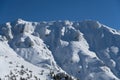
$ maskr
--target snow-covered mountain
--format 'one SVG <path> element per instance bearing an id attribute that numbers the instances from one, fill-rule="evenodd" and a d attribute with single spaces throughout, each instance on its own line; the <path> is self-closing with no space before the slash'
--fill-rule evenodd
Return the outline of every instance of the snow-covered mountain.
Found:
<path id="1" fill-rule="evenodd" d="M 33 22 L 25 21 L 21 19 L 19 19 L 12 22 L 8 22 L 4 24 L 0 25 L 0 79 L 4 80 L 15 80 L 14 77 L 18 80 L 22 80 L 24 78 L 31 80 L 77 80 L 75 79 L 84 80 L 120 80 L 120 51 L 119 53 L 120 45 L 120 32 L 114 29 L 108 27 L 102 24 L 97 21 L 92 21 L 90 20 L 77 22 L 67 21 L 63 21 L 37 22 Z"/>

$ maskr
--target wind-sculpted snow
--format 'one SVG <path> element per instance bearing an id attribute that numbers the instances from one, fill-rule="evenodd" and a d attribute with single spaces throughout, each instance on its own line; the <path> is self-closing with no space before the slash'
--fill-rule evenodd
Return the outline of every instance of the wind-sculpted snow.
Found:
<path id="1" fill-rule="evenodd" d="M 72 80 L 72 77 L 67 77 L 66 73 L 77 78 L 81 80 L 120 80 L 120 62 L 119 64 L 120 59 L 119 55 L 120 43 L 120 33 L 116 30 L 99 23 L 98 21 L 92 21 L 90 20 L 78 22 L 67 21 L 60 21 L 40 22 L 30 22 L 19 19 L 17 20 L 12 22 L 8 22 L 5 24 L 1 25 L 0 30 L 0 37 L 1 43 L 5 41 L 8 46 L 9 44 L 8 48 L 12 50 L 13 48 L 13 54 L 21 56 L 24 59 L 23 62 L 31 64 L 39 69 L 43 68 L 46 72 L 46 74 L 53 73 L 53 71 L 56 75 L 53 76 L 53 79 L 60 78 L 59 80 L 62 79 L 62 78 L 55 73 L 59 72 L 63 72 L 66 74 L 64 74 L 65 80 Z M 45 74 L 42 75 L 42 80 L 50 79 L 50 76 L 45 79 L 44 78 Z M 8 54 L 12 54 L 12 52 L 8 52 Z M 3 57 L 0 59 L 4 61 Z M 5 62 L 4 66 L 6 66 L 7 65 Z M 1 44 L 2 47 L 5 44 Z M 7 48 L 5 46 L 6 50 L 7 52 Z M 4 74 L 4 70 L 2 74 L 0 75 Z M 59 74 L 63 75 L 63 73 Z M 14 58 L 13 61 L 15 60 L 16 61 Z"/>

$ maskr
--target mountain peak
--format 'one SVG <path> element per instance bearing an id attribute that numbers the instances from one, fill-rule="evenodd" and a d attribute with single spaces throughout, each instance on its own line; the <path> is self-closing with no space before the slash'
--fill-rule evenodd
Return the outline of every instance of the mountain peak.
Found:
<path id="1" fill-rule="evenodd" d="M 18 60 L 12 59 L 13 55 L 21 56 L 20 58 L 22 58 L 25 60 L 21 60 L 24 62 L 20 62 L 21 64 L 26 62 L 26 61 L 30 63 L 28 64 L 33 64 L 33 66 L 36 66 L 45 70 L 38 74 L 42 75 L 39 77 L 43 77 L 46 75 L 44 74 L 51 75 L 49 74 L 50 72 L 53 76 L 53 73 L 61 72 L 65 72 L 70 74 L 70 75 L 80 79 L 81 80 L 120 80 L 120 68 L 119 70 L 120 64 L 120 54 L 119 56 L 120 50 L 120 33 L 117 33 L 117 31 L 110 28 L 104 25 L 103 25 L 97 21 L 90 20 L 78 21 L 80 22 L 74 21 L 70 21 L 68 20 L 64 21 L 36 22 L 32 22 L 26 21 L 22 19 L 17 19 L 17 20 L 13 22 L 9 22 L 0 27 L 0 46 L 2 46 L 0 49 L 1 57 L 0 55 L 0 61 L 4 61 L 3 59 L 9 60 L 6 57 L 2 56 L 3 55 L 7 55 L 11 57 L 11 60 L 13 64 L 16 60 L 17 61 L 16 65 L 19 61 L 19 57 L 15 58 L 18 59 Z M 46 79 L 42 78 L 41 80 L 50 80 L 50 77 L 46 76 Z M 67 75 L 61 73 L 61 74 L 64 78 Z M 3 42 L 7 42 L 4 45 Z M 0 66 L 0 69 L 4 68 Z M 6 68 L 4 70 L 7 72 Z M 72 79 L 68 79 L 66 80 L 70 80 Z M 10 63 L 12 66 L 11 62 Z"/>
<path id="2" fill-rule="evenodd" d="M 23 18 L 19 18 L 14 21 L 18 23 L 18 24 L 23 23 L 29 22 L 22 19 Z"/>

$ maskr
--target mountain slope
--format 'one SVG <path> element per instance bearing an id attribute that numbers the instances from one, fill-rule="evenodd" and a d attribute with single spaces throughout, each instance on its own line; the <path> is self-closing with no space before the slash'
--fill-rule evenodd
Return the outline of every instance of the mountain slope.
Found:
<path id="1" fill-rule="evenodd" d="M 39 68 L 25 61 L 19 56 L 16 54 L 16 52 L 11 49 L 7 43 L 2 41 L 2 43 L 0 40 L 0 47 L 1 45 L 0 52 L 0 79 L 5 80 L 13 80 L 17 79 L 18 80 L 22 80 L 22 78 L 28 79 L 31 80 L 35 80 L 36 78 L 44 80 L 45 79 L 51 79 L 46 75 L 49 74 L 49 69 L 41 68 L 43 67 Z M 43 75 L 39 75 L 42 73 L 43 73 Z"/>
<path id="2" fill-rule="evenodd" d="M 119 60 L 120 60 L 119 49 L 120 48 L 119 41 L 120 34 L 119 32 L 104 25 L 96 21 L 89 21 L 91 20 L 79 22 L 63 21 L 40 22 L 30 22 L 19 19 L 18 20 L 1 25 L 0 29 L 1 41 L 1 46 L 4 46 L 3 42 L 5 41 L 8 46 L 6 47 L 5 47 L 7 52 L 7 47 L 8 48 L 10 49 L 14 52 L 8 52 L 9 53 L 21 56 L 24 60 L 22 61 L 31 65 L 31 62 L 37 71 L 36 67 L 39 69 L 43 68 L 46 72 L 48 75 L 51 69 L 54 72 L 65 72 L 72 76 L 73 76 L 80 79 L 81 80 L 119 80 L 120 76 L 120 68 L 119 70 L 120 65 Z M 5 61 L 2 57 L 1 60 Z M 45 77 L 49 79 L 51 78 L 49 77 Z M 42 75 L 46 76 L 45 74 Z M 37 75 L 40 77 L 42 76 Z M 8 55 L 10 54 L 5 54 Z M 2 72 L 1 75 L 3 74 Z M 44 80 L 46 79 L 41 79 Z"/>

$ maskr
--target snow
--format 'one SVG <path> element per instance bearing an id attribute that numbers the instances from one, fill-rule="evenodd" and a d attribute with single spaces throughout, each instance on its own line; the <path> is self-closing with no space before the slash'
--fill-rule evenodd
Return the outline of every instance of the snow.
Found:
<path id="1" fill-rule="evenodd" d="M 113 45 L 110 49 L 112 53 L 116 54 L 116 56 L 119 51 L 119 48 L 114 46 Z"/>
<path id="2" fill-rule="evenodd" d="M 9 73 L 7 72 L 9 69 L 8 64 L 6 63 L 3 57 L 0 57 L 0 76 L 3 77 L 5 77 L 2 75 L 6 75 L 4 74 Z"/>
<path id="3" fill-rule="evenodd" d="M 77 78 L 81 80 L 120 80 L 120 62 L 119 64 L 120 58 L 119 52 L 120 44 L 119 46 L 120 40 L 120 33 L 116 30 L 108 27 L 102 24 L 97 21 L 87 20 L 86 21 L 74 22 L 68 20 L 64 21 L 36 22 L 31 22 L 25 21 L 21 19 L 19 19 L 13 22 L 9 22 L 3 25 L 1 25 L 0 30 L 0 72 L 0 78 L 8 79 L 4 76 L 11 74 L 10 73 L 11 70 L 14 74 L 18 75 L 17 80 L 21 77 L 26 78 L 28 74 L 20 75 L 18 74 L 20 73 L 16 73 L 16 69 L 18 71 L 26 71 L 30 76 L 31 74 L 29 71 L 30 69 L 33 73 L 32 75 L 36 76 L 42 80 L 52 80 L 52 77 L 47 75 L 50 75 L 50 71 L 55 73 L 51 75 L 56 75 L 62 74 L 62 79 L 60 80 L 66 80 L 63 76 L 67 74 L 68 75 Z M 33 78 L 32 76 L 30 80 L 34 80 L 34 76 Z M 24 65 L 24 68 L 21 68 L 21 65 Z M 28 68 L 28 71 L 26 69 Z"/>
<path id="4" fill-rule="evenodd" d="M 28 70 L 32 70 L 33 74 L 37 76 L 37 77 L 42 79 L 45 80 L 45 77 L 47 80 L 47 75 L 49 73 L 49 69 L 39 68 L 29 63 L 24 60 L 13 51 L 6 43 L 7 42 L 0 42 L 0 46 L 2 46 L 0 49 L 0 72 L 1 70 L 0 74 L 0 78 L 4 79 L 3 78 L 7 79 L 6 80 L 8 79 L 4 77 L 6 76 L 4 75 L 8 75 L 10 72 L 11 70 L 14 74 L 15 73 L 15 75 L 19 74 L 20 73 L 16 73 L 17 72 L 13 70 L 21 71 L 19 70 L 21 70 L 19 66 L 24 65 L 24 66 L 27 70 L 28 67 Z M 38 74 L 42 71 L 40 70 L 45 70 L 45 73 L 48 73 L 46 75 L 42 76 L 41 76 Z M 18 78 L 20 78 L 21 75 L 17 77 Z M 25 74 L 21 77 L 25 77 L 23 76 L 27 74 Z"/>

